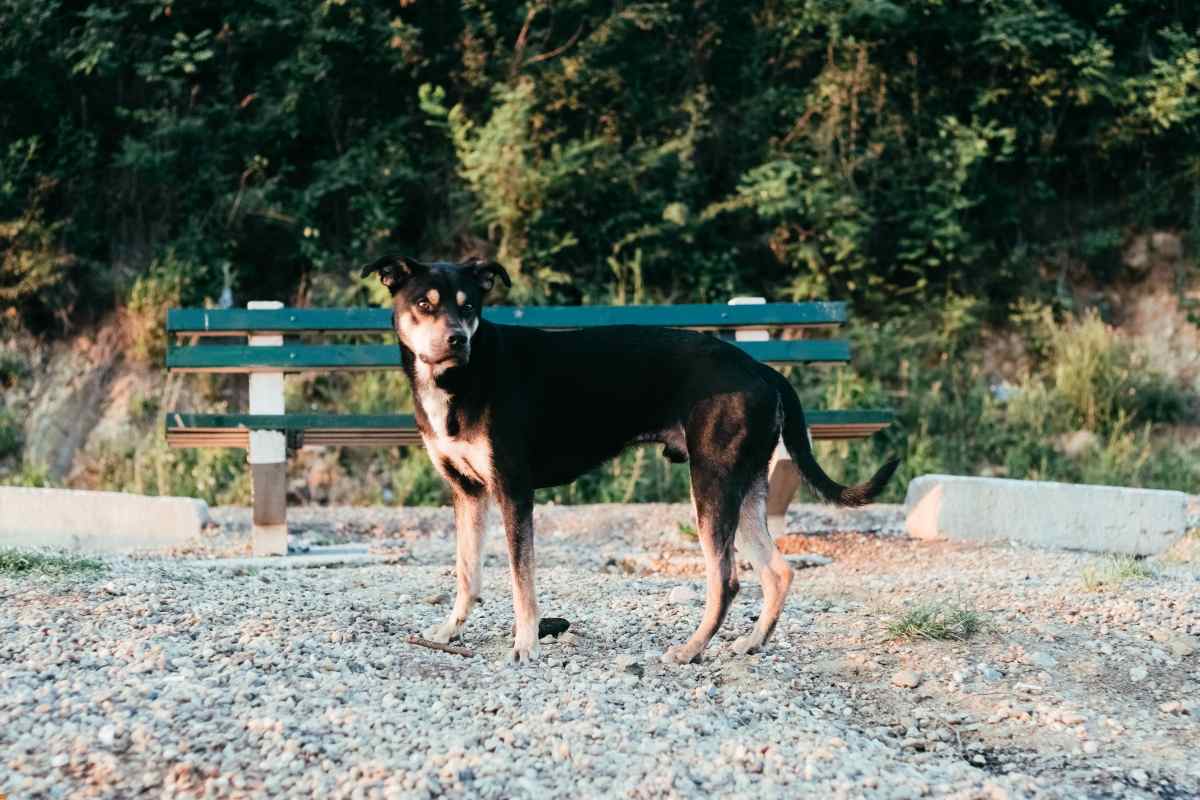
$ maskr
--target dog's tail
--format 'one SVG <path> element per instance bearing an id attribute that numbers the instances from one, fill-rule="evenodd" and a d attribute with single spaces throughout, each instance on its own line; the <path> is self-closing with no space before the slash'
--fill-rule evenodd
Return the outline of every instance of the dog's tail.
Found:
<path id="1" fill-rule="evenodd" d="M 783 443 L 807 484 L 827 501 L 844 506 L 861 506 L 869 503 L 880 494 L 899 465 L 899 459 L 890 459 L 866 482 L 853 486 L 843 486 L 828 476 L 816 461 L 811 448 L 805 416 L 799 399 L 793 387 L 780 373 L 764 365 L 764 369 L 777 389 L 784 413 Z"/>

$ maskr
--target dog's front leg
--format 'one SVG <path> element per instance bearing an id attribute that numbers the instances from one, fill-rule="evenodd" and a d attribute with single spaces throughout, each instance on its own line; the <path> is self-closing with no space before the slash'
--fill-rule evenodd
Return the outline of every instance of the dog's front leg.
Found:
<path id="1" fill-rule="evenodd" d="M 516 634 L 511 660 L 516 663 L 535 660 L 540 652 L 538 639 L 539 615 L 535 587 L 534 549 L 532 515 L 533 507 L 533 496 L 531 491 L 522 491 L 514 493 L 501 492 L 497 498 L 504 518 L 510 563 Z"/>
<path id="2" fill-rule="evenodd" d="M 446 643 L 459 636 L 466 621 L 475 604 L 479 602 L 481 587 L 481 557 L 489 499 L 485 493 L 468 494 L 462 491 L 454 491 L 454 502 L 456 529 L 456 563 L 457 593 L 454 605 L 448 618 L 442 623 L 431 627 L 424 632 L 424 637 L 435 642 Z"/>

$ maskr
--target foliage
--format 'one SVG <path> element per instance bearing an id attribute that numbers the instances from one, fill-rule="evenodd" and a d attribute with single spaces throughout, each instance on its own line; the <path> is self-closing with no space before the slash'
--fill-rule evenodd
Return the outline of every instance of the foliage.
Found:
<path id="1" fill-rule="evenodd" d="M 53 576 L 94 573 L 107 570 L 107 566 L 100 560 L 73 555 L 21 550 L 10 548 L 0 549 L 0 575 L 18 575 L 37 574 Z"/>
<path id="2" fill-rule="evenodd" d="M 1020 295 L 1051 295 L 1067 264 L 1107 278 L 1131 229 L 1151 227 L 1199 232 L 1200 6 L 1138 0 L 1090 5 L 997 0 L 988 3 L 725 0 L 686 8 L 664 3 L 468 1 L 457 5 L 336 1 L 176 4 L 159 1 L 0 0 L 0 193 L 0 304 L 19 307 L 37 330 L 56 330 L 161 289 L 163 258 L 189 265 L 183 292 L 198 301 L 229 287 L 243 297 L 296 300 L 319 275 L 340 275 L 383 248 L 437 256 L 495 254 L 518 278 L 511 297 L 523 301 L 706 300 L 737 292 L 848 297 L 860 313 L 876 318 L 953 293 L 988 298 L 987 317 L 994 320 Z"/>
<path id="3" fill-rule="evenodd" d="M 1156 577 L 1156 571 L 1146 562 L 1127 555 L 1108 555 L 1086 566 L 1080 575 L 1085 589 L 1094 592 L 1118 589 L 1125 583 L 1131 580 L 1142 580 Z"/>
<path id="4" fill-rule="evenodd" d="M 170 248 L 162 259 L 153 261 L 148 271 L 134 281 L 123 309 L 122 320 L 125 334 L 129 342 L 129 354 L 135 360 L 145 364 L 161 364 L 165 356 L 168 337 L 166 333 L 166 313 L 168 309 L 182 306 L 189 275 L 195 274 L 194 265 L 179 262 Z"/>
<path id="5" fill-rule="evenodd" d="M 7 409 L 0 407 L 0 460 L 20 453 L 23 441 L 21 425 Z"/>
<path id="6" fill-rule="evenodd" d="M 1056 319 L 1041 307 L 1016 313 L 1010 325 L 1024 330 L 1023 340 L 1030 342 L 1027 371 L 1014 385 L 1000 384 L 985 366 L 983 303 L 958 297 L 926 312 L 852 328 L 856 370 L 839 370 L 834 376 L 810 369 L 797 376 L 807 407 L 895 407 L 898 423 L 863 444 L 817 443 L 818 459 L 831 473 L 851 482 L 866 479 L 888 453 L 899 454 L 902 464 L 884 500 L 899 501 L 909 480 L 924 473 L 979 474 L 1025 479 L 1140 486 L 1192 491 L 1200 480 L 1197 453 L 1154 432 L 1166 423 L 1187 420 L 1186 394 L 1153 369 L 1139 349 L 1090 314 Z M 1072 438 L 1084 444 L 1073 449 Z"/>
<path id="7" fill-rule="evenodd" d="M 891 637 L 897 639 L 917 639 L 962 641 L 970 638 L 983 629 L 985 624 L 983 617 L 977 612 L 969 608 L 941 603 L 932 603 L 916 606 L 898 615 L 888 623 L 886 630 Z"/>

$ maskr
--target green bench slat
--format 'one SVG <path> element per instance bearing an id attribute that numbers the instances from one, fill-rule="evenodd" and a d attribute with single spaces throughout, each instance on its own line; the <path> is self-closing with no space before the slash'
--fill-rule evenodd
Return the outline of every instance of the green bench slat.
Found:
<path id="1" fill-rule="evenodd" d="M 349 415 L 310 413 L 274 415 L 177 413 L 171 412 L 165 415 L 165 425 L 170 430 L 237 428 L 264 430 L 297 431 L 316 428 L 333 429 L 381 429 L 416 428 L 415 418 L 410 414 L 370 415 L 355 414 Z M 886 424 L 893 421 L 895 412 L 885 409 L 862 409 L 858 410 L 820 410 L 808 411 L 804 414 L 809 425 L 841 425 Z"/>
<path id="2" fill-rule="evenodd" d="M 621 324 L 710 329 L 744 327 L 791 327 L 843 325 L 847 322 L 846 303 L 839 301 L 815 301 L 798 303 L 771 303 L 751 305 L 684 304 L 659 306 L 494 306 L 485 308 L 484 317 L 493 322 L 551 329 L 577 328 Z M 391 310 L 386 308 L 289 308 L 274 310 L 223 309 L 192 309 L 169 309 L 167 317 L 167 332 L 179 335 L 242 335 L 252 332 L 302 333 L 307 332 L 388 332 L 392 331 Z"/>
<path id="3" fill-rule="evenodd" d="M 311 369 L 342 370 L 399 368 L 401 364 L 398 345 L 392 344 L 325 345 L 267 346 L 227 345 L 171 347 L 167 354 L 167 368 L 174 371 L 245 372 L 272 370 L 297 371 Z M 759 342 L 731 342 L 759 361 L 778 364 L 823 362 L 828 363 L 849 361 L 850 355 L 849 342 L 842 340 L 774 340 Z"/>

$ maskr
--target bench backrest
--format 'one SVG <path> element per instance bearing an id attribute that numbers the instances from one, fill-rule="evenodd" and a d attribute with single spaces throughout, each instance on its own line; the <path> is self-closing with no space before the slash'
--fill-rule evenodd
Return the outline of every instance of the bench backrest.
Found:
<path id="1" fill-rule="evenodd" d="M 392 333 L 391 310 L 384 308 L 284 308 L 276 309 L 171 309 L 167 316 L 168 335 L 194 344 L 168 347 L 167 369 L 180 372 L 277 372 L 399 369 L 399 351 L 394 343 L 316 344 L 290 342 L 277 345 L 246 345 L 235 337 L 275 335 L 299 336 Z M 846 324 L 846 307 L 842 301 L 740 305 L 609 306 L 570 307 L 538 306 L 523 307 L 497 306 L 486 308 L 483 315 L 492 322 L 560 330 L 619 324 L 649 325 L 711 331 L 830 328 Z M 848 341 L 833 339 L 777 339 L 766 341 L 738 341 L 734 343 L 761 362 L 777 364 L 812 363 L 845 363 L 851 358 Z"/>

